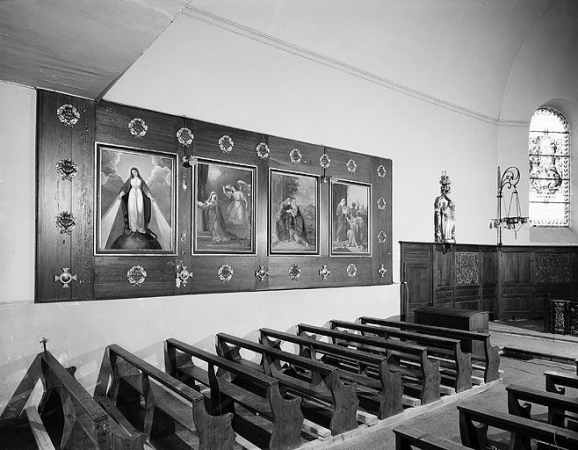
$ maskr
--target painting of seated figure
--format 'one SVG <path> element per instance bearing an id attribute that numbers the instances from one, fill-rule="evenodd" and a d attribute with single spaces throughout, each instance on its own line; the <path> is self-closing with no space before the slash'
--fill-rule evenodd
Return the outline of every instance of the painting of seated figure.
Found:
<path id="1" fill-rule="evenodd" d="M 255 249 L 254 203 L 255 167 L 208 160 L 197 160 L 195 164 L 195 188 L 193 214 L 194 233 L 193 246 L 193 253 L 199 254 L 254 253 Z"/>
<path id="2" fill-rule="evenodd" d="M 318 214 L 318 199 L 319 193 L 318 178 L 314 176 L 275 170 L 271 170 L 269 181 L 269 250 L 271 254 L 318 254 L 318 229 L 319 225 Z"/>

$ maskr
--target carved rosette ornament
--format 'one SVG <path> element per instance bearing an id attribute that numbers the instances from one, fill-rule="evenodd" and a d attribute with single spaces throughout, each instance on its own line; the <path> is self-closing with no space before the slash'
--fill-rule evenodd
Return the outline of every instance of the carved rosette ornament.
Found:
<path id="1" fill-rule="evenodd" d="M 384 265 L 384 264 L 381 264 L 380 269 L 379 267 L 378 272 L 380 276 L 380 278 L 386 277 L 385 276 L 387 272 L 387 270 Z"/>
<path id="2" fill-rule="evenodd" d="M 386 170 L 384 166 L 383 165 L 379 165 L 377 169 L 377 173 L 379 178 L 384 178 L 386 174 Z"/>
<path id="3" fill-rule="evenodd" d="M 455 268 L 456 284 L 460 285 L 467 284 L 479 284 L 479 275 L 478 271 L 479 263 L 479 254 L 476 252 L 456 252 L 455 257 Z"/>
<path id="4" fill-rule="evenodd" d="M 297 264 L 293 264 L 289 269 L 289 276 L 293 282 L 294 281 L 295 281 L 300 277 L 301 273 L 301 269 Z"/>
<path id="5" fill-rule="evenodd" d="M 353 278 L 356 276 L 357 272 L 357 267 L 354 265 L 356 264 L 349 264 L 346 270 L 349 278 Z"/>
<path id="6" fill-rule="evenodd" d="M 192 271 L 188 270 L 186 265 L 183 265 L 182 263 L 177 266 L 176 288 L 180 288 L 182 286 L 186 285 L 189 278 L 192 278 L 193 274 Z"/>
<path id="7" fill-rule="evenodd" d="M 130 284 L 134 286 L 141 286 L 144 282 L 146 278 L 147 274 L 145 270 L 142 266 L 136 265 L 127 271 L 127 278 Z"/>
<path id="8" fill-rule="evenodd" d="M 379 244 L 385 244 L 385 243 L 387 240 L 387 236 L 385 232 L 384 231 L 380 231 L 377 236 Z"/>
<path id="9" fill-rule="evenodd" d="M 183 146 L 188 147 L 192 144 L 194 137 L 193 133 L 192 132 L 189 128 L 184 127 L 180 129 L 179 129 L 176 135 L 177 138 L 179 143 Z"/>
<path id="10" fill-rule="evenodd" d="M 319 271 L 319 275 L 321 276 L 323 280 L 327 279 L 327 278 L 330 274 L 331 273 L 327 266 L 328 265 L 322 265 L 322 267 Z"/>
<path id="11" fill-rule="evenodd" d="M 328 155 L 324 153 L 324 154 L 321 155 L 320 160 L 320 165 L 325 171 L 328 167 L 329 168 L 331 161 Z"/>
<path id="12" fill-rule="evenodd" d="M 302 160 L 302 155 L 299 149 L 292 149 L 290 152 L 290 161 L 295 165 L 300 164 Z"/>
<path id="13" fill-rule="evenodd" d="M 62 283 L 62 288 L 70 288 L 69 284 L 73 281 L 77 281 L 77 275 L 73 275 L 69 272 L 69 268 L 62 268 L 62 273 L 58 275 L 54 275 L 54 281 L 56 282 L 58 281 Z"/>
<path id="14" fill-rule="evenodd" d="M 268 274 L 268 269 L 261 265 L 259 265 L 259 269 L 255 271 L 255 277 L 259 278 L 259 281 L 263 281 L 265 277 L 266 277 L 270 274 Z"/>
<path id="15" fill-rule="evenodd" d="M 71 158 L 67 158 L 62 160 L 61 160 L 56 164 L 56 168 L 57 172 L 62 180 L 71 181 L 77 174 L 78 166 L 73 162 Z"/>
<path id="16" fill-rule="evenodd" d="M 357 166 L 356 162 L 352 159 L 349 159 L 346 164 L 346 167 L 348 171 L 350 174 L 354 174 L 356 171 Z"/>
<path id="17" fill-rule="evenodd" d="M 218 271 L 218 275 L 220 280 L 224 283 L 229 283 L 233 276 L 233 270 L 230 265 L 226 264 L 220 267 Z"/>
<path id="18" fill-rule="evenodd" d="M 146 134 L 148 130 L 148 127 L 143 119 L 139 118 L 134 118 L 128 123 L 128 128 L 132 136 L 139 139 L 143 138 Z"/>
<path id="19" fill-rule="evenodd" d="M 221 151 L 226 154 L 230 154 L 233 149 L 234 145 L 234 143 L 230 136 L 226 135 L 223 135 L 218 141 Z"/>
<path id="20" fill-rule="evenodd" d="M 55 224 L 57 228 L 61 234 L 66 234 L 70 235 L 75 227 L 77 222 L 72 213 L 64 211 L 58 214 L 55 218 Z"/>
<path id="21" fill-rule="evenodd" d="M 70 104 L 64 104 L 57 109 L 57 115 L 61 123 L 62 123 L 66 126 L 73 127 L 78 121 L 80 117 L 80 114 L 74 106 Z"/>
<path id="22" fill-rule="evenodd" d="M 383 198 L 379 198 L 377 201 L 377 205 L 379 210 L 382 211 L 384 211 L 386 207 L 387 203 L 385 199 Z"/>
<path id="23" fill-rule="evenodd" d="M 259 158 L 259 159 L 264 160 L 268 158 L 270 153 L 270 150 L 267 144 L 263 143 L 260 143 L 256 148 L 256 153 Z"/>

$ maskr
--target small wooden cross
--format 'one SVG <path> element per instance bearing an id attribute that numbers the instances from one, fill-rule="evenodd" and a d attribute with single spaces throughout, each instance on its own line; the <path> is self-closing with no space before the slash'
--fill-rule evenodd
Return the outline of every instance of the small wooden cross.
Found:
<path id="1" fill-rule="evenodd" d="M 44 337 L 39 341 L 43 346 L 44 350 L 45 353 L 47 350 L 46 345 L 48 341 L 48 339 Z"/>

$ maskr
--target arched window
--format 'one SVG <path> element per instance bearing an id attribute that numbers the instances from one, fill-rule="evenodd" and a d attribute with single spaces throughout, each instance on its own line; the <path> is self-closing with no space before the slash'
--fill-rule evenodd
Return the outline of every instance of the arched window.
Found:
<path id="1" fill-rule="evenodd" d="M 530 122 L 529 141 L 529 215 L 532 226 L 543 227 L 570 227 L 570 150 L 569 129 L 567 120 L 562 114 L 550 108 L 539 108 L 534 114 Z"/>

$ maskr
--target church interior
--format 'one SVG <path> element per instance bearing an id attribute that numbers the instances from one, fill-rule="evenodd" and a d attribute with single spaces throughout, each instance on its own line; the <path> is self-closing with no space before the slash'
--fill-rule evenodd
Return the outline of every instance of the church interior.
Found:
<path id="1" fill-rule="evenodd" d="M 101 0 L 49 0 L 41 2 L 0 1 L 0 347 L 0 448 L 47 449 L 393 449 L 535 448 L 537 442 L 550 448 L 578 449 L 578 216 L 573 131 L 578 120 L 578 2 L 571 0 L 292 0 Z"/>

